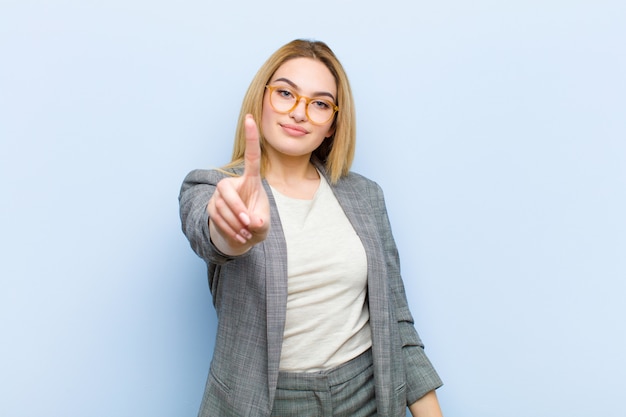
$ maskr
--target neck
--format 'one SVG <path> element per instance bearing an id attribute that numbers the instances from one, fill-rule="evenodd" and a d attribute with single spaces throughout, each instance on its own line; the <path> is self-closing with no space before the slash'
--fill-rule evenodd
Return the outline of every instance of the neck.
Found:
<path id="1" fill-rule="evenodd" d="M 271 179 L 285 183 L 300 183 L 298 182 L 314 179 L 319 179 L 317 172 L 310 160 L 311 154 L 295 156 L 277 155 L 273 155 L 268 151 L 268 165 L 266 175 L 271 184 Z"/>
<path id="2" fill-rule="evenodd" d="M 305 156 L 281 158 L 278 160 L 270 157 L 268 169 L 265 175 L 266 179 L 270 185 L 283 194 L 291 197 L 305 199 L 311 199 L 317 190 L 320 180 L 319 175 L 315 167 L 310 161 L 310 155 Z"/>

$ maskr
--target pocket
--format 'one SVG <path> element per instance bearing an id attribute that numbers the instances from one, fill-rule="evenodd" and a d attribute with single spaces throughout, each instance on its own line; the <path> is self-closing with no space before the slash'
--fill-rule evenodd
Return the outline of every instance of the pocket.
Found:
<path id="1" fill-rule="evenodd" d="M 406 383 L 403 383 L 394 389 L 391 408 L 392 408 L 392 416 L 405 417 L 406 415 L 407 404 L 406 399 Z"/>
<path id="2" fill-rule="evenodd" d="M 216 416 L 225 417 L 233 417 L 243 414 L 238 412 L 237 413 L 231 401 L 231 390 L 211 369 L 207 378 L 206 386 L 198 416 L 201 417 L 212 417 Z"/>
<path id="3" fill-rule="evenodd" d="M 223 394 L 227 396 L 230 395 L 231 390 L 229 386 L 219 378 L 213 370 L 212 367 L 209 372 L 209 385 L 218 388 L 222 393 Z"/>

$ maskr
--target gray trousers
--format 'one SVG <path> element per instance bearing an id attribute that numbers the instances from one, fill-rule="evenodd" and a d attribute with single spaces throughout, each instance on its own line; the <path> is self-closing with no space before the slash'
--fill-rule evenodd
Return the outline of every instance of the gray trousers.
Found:
<path id="1" fill-rule="evenodd" d="M 372 354 L 370 349 L 359 356 L 335 368 L 321 372 L 301 373 L 279 372 L 276 395 L 271 416 L 276 417 L 368 417 L 377 416 L 374 386 Z"/>

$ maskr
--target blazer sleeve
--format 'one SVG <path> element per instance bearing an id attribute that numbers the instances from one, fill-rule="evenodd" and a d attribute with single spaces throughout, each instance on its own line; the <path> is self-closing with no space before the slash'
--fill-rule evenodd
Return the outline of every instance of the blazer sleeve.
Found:
<path id="1" fill-rule="evenodd" d="M 215 170 L 193 170 L 184 179 L 179 195 L 179 207 L 183 232 L 189 241 L 194 252 L 208 263 L 216 265 L 221 265 L 235 258 L 224 254 L 214 246 L 210 238 L 208 222 L 209 218 L 207 207 L 209 200 L 215 191 L 218 182 L 228 174 Z"/>
<path id="2" fill-rule="evenodd" d="M 393 236 L 382 189 L 374 182 L 370 189 L 372 194 L 370 200 L 374 205 L 374 210 L 378 217 L 377 223 L 384 248 L 386 267 L 387 267 L 390 292 L 390 302 L 397 321 L 400 335 L 407 383 L 407 405 L 411 404 L 429 392 L 440 387 L 443 383 L 424 351 L 424 345 L 414 326 L 414 320 L 409 308 L 405 290 L 401 275 L 399 254 Z"/>

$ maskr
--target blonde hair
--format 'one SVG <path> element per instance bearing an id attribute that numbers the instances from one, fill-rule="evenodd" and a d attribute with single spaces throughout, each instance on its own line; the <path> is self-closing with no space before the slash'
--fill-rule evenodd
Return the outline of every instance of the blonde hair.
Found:
<path id="1" fill-rule="evenodd" d="M 265 87 L 278 68 L 284 63 L 289 60 L 302 57 L 316 59 L 327 67 L 335 79 L 337 86 L 337 104 L 339 108 L 333 123 L 334 131 L 333 135 L 327 138 L 313 153 L 324 165 L 332 183 L 336 182 L 339 178 L 348 174 L 354 157 L 356 137 L 356 122 L 353 97 L 348 79 L 343 67 L 330 48 L 324 42 L 297 39 L 279 48 L 260 68 L 253 79 L 244 97 L 236 130 L 232 159 L 225 169 L 243 165 L 245 149 L 245 138 L 244 119 L 246 114 L 251 114 L 258 123 L 262 118 L 263 99 L 265 92 Z M 263 176 L 268 167 L 268 162 L 265 152 L 263 152 L 265 140 L 261 134 L 261 172 Z"/>

